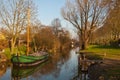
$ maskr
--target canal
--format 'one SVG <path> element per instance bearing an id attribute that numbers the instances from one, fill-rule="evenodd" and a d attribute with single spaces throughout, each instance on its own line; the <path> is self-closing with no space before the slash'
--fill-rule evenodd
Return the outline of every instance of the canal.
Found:
<path id="1" fill-rule="evenodd" d="M 78 78 L 78 54 L 75 53 L 80 49 L 77 48 L 75 49 L 70 50 L 68 53 L 61 54 L 63 53 L 59 54 L 61 53 L 56 54 L 52 57 L 53 58 L 44 63 L 34 67 L 26 68 L 17 68 L 11 66 L 13 65 L 9 64 L 9 65 L 4 63 L 4 66 L 1 62 L 0 79 L 1 80 L 79 80 Z M 83 75 L 86 79 L 86 75 L 82 74 L 81 73 L 81 78 L 80 80 L 85 80 L 83 79 L 82 78 Z"/>

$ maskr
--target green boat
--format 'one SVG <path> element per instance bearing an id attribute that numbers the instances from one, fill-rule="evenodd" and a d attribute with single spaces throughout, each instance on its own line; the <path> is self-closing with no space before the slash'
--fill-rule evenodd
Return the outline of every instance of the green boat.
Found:
<path id="1" fill-rule="evenodd" d="M 12 62 L 14 66 L 26 67 L 27 66 L 34 66 L 44 62 L 48 60 L 49 54 L 45 54 L 40 56 L 27 55 L 29 56 L 24 55 L 18 56 L 14 56 L 12 57 L 11 62 Z"/>

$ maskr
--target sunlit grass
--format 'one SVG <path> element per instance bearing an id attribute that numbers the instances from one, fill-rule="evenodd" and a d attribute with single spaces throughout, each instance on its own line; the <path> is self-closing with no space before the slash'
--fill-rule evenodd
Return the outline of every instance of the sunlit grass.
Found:
<path id="1" fill-rule="evenodd" d="M 120 60 L 120 47 L 116 47 L 106 46 L 95 45 L 92 45 L 88 46 L 89 47 L 85 50 L 79 51 L 82 52 L 91 52 L 96 54 L 103 55 L 105 58 L 116 59 Z"/>

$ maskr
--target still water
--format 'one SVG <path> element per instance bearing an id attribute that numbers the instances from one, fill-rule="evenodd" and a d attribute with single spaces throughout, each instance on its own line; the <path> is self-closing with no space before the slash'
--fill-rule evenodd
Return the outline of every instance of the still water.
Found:
<path id="1" fill-rule="evenodd" d="M 68 53 L 55 54 L 52 58 L 52 59 L 44 63 L 34 67 L 28 68 L 16 68 L 12 67 L 12 65 L 8 67 L 9 66 L 3 65 L 5 66 L 1 66 L 2 68 L 0 69 L 0 80 L 78 80 L 77 77 L 78 79 L 77 75 L 78 77 L 78 54 L 75 53 L 80 49 L 77 48 L 75 49 L 70 50 Z M 7 67 L 6 68 L 6 69 L 2 69 L 3 67 L 4 68 Z M 79 79 L 82 80 L 84 79 Z"/>

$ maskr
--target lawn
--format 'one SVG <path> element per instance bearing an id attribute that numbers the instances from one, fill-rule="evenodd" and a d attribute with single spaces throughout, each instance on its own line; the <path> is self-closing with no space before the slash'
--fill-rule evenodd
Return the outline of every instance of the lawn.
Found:
<path id="1" fill-rule="evenodd" d="M 120 47 L 116 47 L 106 46 L 95 45 L 92 45 L 88 46 L 89 47 L 85 50 L 79 51 L 82 52 L 89 52 L 94 53 L 99 55 L 103 55 L 105 58 L 114 59 L 120 60 Z"/>

